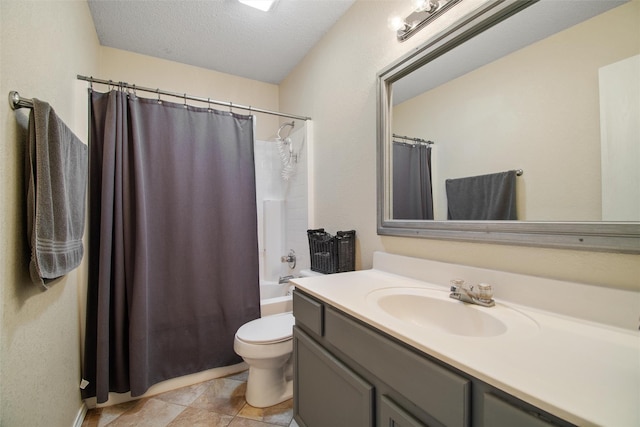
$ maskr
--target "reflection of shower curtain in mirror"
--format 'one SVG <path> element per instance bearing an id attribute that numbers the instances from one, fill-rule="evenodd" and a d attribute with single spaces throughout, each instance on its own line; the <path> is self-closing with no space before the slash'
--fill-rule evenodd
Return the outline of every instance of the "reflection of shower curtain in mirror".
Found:
<path id="1" fill-rule="evenodd" d="M 117 90 L 106 94 L 93 92 L 91 96 L 90 185 L 90 258 L 87 306 L 87 326 L 83 376 L 89 383 L 82 397 L 97 396 L 98 403 L 106 401 L 109 391 L 126 392 L 138 396 L 160 381 L 217 367 L 231 365 L 242 361 L 233 351 L 234 334 L 241 325 L 259 316 L 259 282 L 253 131 L 252 117 L 133 97 Z"/>
<path id="2" fill-rule="evenodd" d="M 392 219 L 403 219 L 422 220 L 433 219 L 433 204 L 431 174 L 431 147 L 424 144 L 410 144 L 399 142 L 393 142 L 393 204 Z"/>

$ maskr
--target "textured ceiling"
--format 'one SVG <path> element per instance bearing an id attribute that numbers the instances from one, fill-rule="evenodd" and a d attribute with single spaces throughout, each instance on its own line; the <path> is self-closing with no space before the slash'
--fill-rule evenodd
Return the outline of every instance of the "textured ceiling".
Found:
<path id="1" fill-rule="evenodd" d="M 249 7 L 234 0 L 87 0 L 101 45 L 170 60 L 278 85 L 352 4 L 355 0 L 281 0 L 267 13 Z"/>

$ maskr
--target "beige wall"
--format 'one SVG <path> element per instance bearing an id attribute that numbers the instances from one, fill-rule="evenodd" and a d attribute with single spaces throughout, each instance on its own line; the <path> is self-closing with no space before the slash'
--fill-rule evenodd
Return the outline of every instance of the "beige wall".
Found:
<path id="1" fill-rule="evenodd" d="M 93 76 L 107 80 L 122 81 L 150 88 L 160 88 L 167 91 L 191 95 L 226 102 L 230 102 L 275 111 L 279 110 L 278 86 L 218 72 L 112 48 L 100 47 L 100 76 Z M 279 125 L 279 117 L 258 113 L 257 121 L 256 138 L 263 140 L 275 138 Z M 139 97 L 156 98 L 152 92 L 138 92 Z M 167 101 L 181 103 L 180 99 L 173 97 L 164 97 Z M 190 102 L 190 105 L 207 107 L 207 103 Z M 97 85 L 95 90 L 106 91 L 105 85 Z M 212 108 L 225 110 L 229 107 L 212 105 Z M 247 110 L 232 110 L 240 114 L 248 114 Z"/>
<path id="2" fill-rule="evenodd" d="M 0 143 L 0 260 L 1 337 L 0 342 L 0 426 L 71 426 L 81 410 L 82 404 L 78 388 L 80 380 L 79 289 L 84 281 L 84 269 L 75 270 L 45 292 L 31 282 L 28 273 L 29 252 L 24 239 L 25 224 L 23 172 L 24 134 L 21 128 L 26 125 L 29 111 L 25 109 L 13 112 L 7 102 L 8 91 L 16 90 L 26 97 L 35 97 L 49 102 L 59 115 L 82 140 L 86 142 L 87 128 L 86 84 L 76 81 L 76 72 L 98 73 L 98 42 L 87 4 L 83 2 L 33 1 L 1 0 L 0 5 L 0 86 L 3 100 L 0 104 L 2 137 Z"/>
<path id="3" fill-rule="evenodd" d="M 359 268 L 371 267 L 373 251 L 381 250 L 399 254 L 547 277 L 629 289 L 640 289 L 640 257 L 636 255 L 617 254 L 442 241 L 426 239 L 377 236 L 376 228 L 376 74 L 393 61 L 420 45 L 436 29 L 431 25 L 406 42 L 398 44 L 394 35 L 386 26 L 387 17 L 394 13 L 406 14 L 407 2 L 359 0 L 281 84 L 280 103 L 282 110 L 303 111 L 314 119 L 314 148 L 315 226 L 322 226 L 332 231 L 355 228 L 358 234 L 357 255 Z M 639 2 L 635 0 L 624 12 L 638 16 Z"/>
<path id="4" fill-rule="evenodd" d="M 437 141 L 432 152 L 435 216 L 436 220 L 447 220 L 447 205 L 445 187 L 445 179 L 484 174 L 513 169 L 524 169 L 524 175 L 517 179 L 517 199 L 518 219 L 541 221 L 598 221 L 602 219 L 600 165 L 600 107 L 598 93 L 598 68 L 640 53 L 637 16 L 625 12 L 625 8 L 616 8 L 514 53 L 396 106 L 393 112 L 393 131 L 398 134 L 416 136 Z M 621 191 L 611 187 L 610 192 Z"/>
<path id="5" fill-rule="evenodd" d="M 0 289 L 0 426 L 72 426 L 82 407 L 79 390 L 81 363 L 81 345 L 84 322 L 86 263 L 44 293 L 31 283 L 28 274 L 29 253 L 24 238 L 23 140 L 29 112 L 26 108 L 13 113 L 6 102 L 8 91 L 16 90 L 26 97 L 35 97 L 49 102 L 60 116 L 82 140 L 86 142 L 87 128 L 86 82 L 76 80 L 77 74 L 138 84 L 144 86 L 242 104 L 272 110 L 279 110 L 278 86 L 114 49 L 99 46 L 88 7 L 85 1 L 23 1 L 1 0 L 0 4 L 1 52 L 0 85 L 5 101 L 0 103 L 3 136 L 0 146 L 0 208 L 2 221 L 0 225 L 0 275 L 2 282 Z M 274 138 L 279 124 L 278 117 L 260 114 L 257 119 L 256 137 L 263 139 Z M 105 86 L 95 84 L 95 90 L 106 90 Z M 138 96 L 155 97 L 141 91 Z M 170 102 L 181 102 L 175 98 L 166 97 Z"/>

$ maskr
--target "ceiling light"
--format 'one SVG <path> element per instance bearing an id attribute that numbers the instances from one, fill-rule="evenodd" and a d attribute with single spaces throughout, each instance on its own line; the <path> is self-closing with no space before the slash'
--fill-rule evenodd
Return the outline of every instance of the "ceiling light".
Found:
<path id="1" fill-rule="evenodd" d="M 403 20 L 400 16 L 388 19 L 388 26 L 397 33 L 397 37 L 399 41 L 405 41 L 414 34 L 461 0 L 412 0 L 413 12 Z"/>
<path id="2" fill-rule="evenodd" d="M 239 2 L 251 7 L 258 9 L 265 12 L 270 10 L 276 2 L 278 0 L 238 0 Z"/>

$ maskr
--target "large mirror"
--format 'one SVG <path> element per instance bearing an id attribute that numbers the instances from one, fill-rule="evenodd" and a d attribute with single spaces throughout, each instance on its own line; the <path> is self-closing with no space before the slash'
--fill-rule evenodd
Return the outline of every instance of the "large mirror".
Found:
<path id="1" fill-rule="evenodd" d="M 530 1 L 488 1 L 428 43 L 382 70 L 378 76 L 378 234 L 640 253 L 640 24 L 637 4 L 613 0 L 552 0 Z"/>

